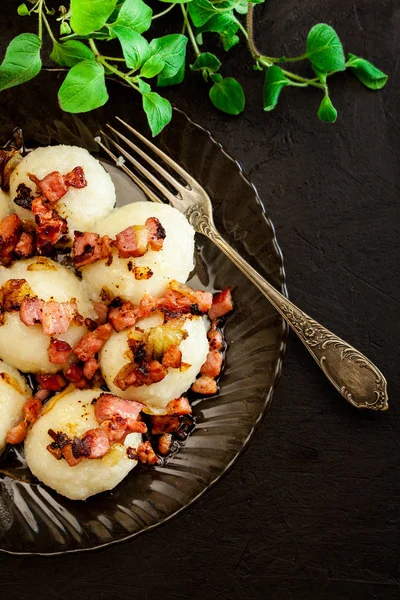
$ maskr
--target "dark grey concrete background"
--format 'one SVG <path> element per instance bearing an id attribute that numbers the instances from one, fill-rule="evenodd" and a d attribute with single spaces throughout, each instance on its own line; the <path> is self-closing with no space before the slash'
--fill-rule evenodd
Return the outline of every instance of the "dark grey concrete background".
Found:
<path id="1" fill-rule="evenodd" d="M 247 90 L 246 114 L 232 119 L 214 110 L 207 102 L 207 86 L 193 74 L 184 85 L 168 92 L 168 97 L 216 136 L 243 165 L 257 187 L 273 222 L 284 254 L 290 296 L 305 310 L 366 353 L 382 368 L 389 382 L 390 410 L 385 414 L 360 413 L 345 403 L 327 382 L 299 342 L 290 337 L 282 377 L 269 412 L 250 447 L 226 478 L 189 510 L 165 526 L 128 543 L 95 553 L 51 559 L 16 558 L 0 554 L 0 597 L 10 600 L 91 598 L 146 599 L 270 598 L 276 600 L 399 599 L 400 512 L 399 329 L 400 280 L 398 230 L 400 224 L 399 193 L 400 120 L 399 91 L 400 6 L 396 0 L 271 0 L 257 8 L 257 41 L 265 53 L 300 54 L 309 27 L 322 20 L 335 26 L 347 50 L 370 59 L 391 76 L 384 91 L 372 93 L 346 73 L 332 78 L 331 93 L 340 117 L 335 125 L 320 124 L 316 116 L 320 97 L 317 90 L 286 89 L 275 113 L 262 112 L 262 79 L 252 68 L 244 45 L 230 51 L 223 74 L 235 74 Z M 0 9 L 1 51 L 14 33 L 23 31 L 26 22 L 11 12 L 18 2 L 3 0 Z"/>

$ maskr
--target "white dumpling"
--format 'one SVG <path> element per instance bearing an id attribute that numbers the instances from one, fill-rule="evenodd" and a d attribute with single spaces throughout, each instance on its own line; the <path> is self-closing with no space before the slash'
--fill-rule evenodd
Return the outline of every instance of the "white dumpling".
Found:
<path id="1" fill-rule="evenodd" d="M 118 333 L 114 332 L 101 350 L 99 355 L 102 374 L 111 392 L 121 397 L 142 402 L 150 409 L 156 409 L 153 411 L 161 414 L 170 401 L 179 397 L 190 388 L 205 361 L 209 350 L 206 323 L 203 317 L 193 317 L 185 320 L 183 327 L 188 332 L 188 336 L 181 343 L 179 347 L 182 353 L 182 361 L 191 365 L 188 369 L 182 371 L 178 368 L 169 368 L 168 373 L 164 379 L 148 386 L 130 387 L 124 391 L 114 384 L 114 380 L 121 368 L 127 364 L 128 337 L 130 329 Z M 138 326 L 145 331 L 156 323 L 151 319 L 138 322 Z"/>
<path id="2" fill-rule="evenodd" d="M 85 290 L 78 278 L 66 267 L 44 257 L 36 257 L 15 262 L 11 268 L 0 268 L 0 286 L 4 285 L 9 279 L 25 279 L 35 295 L 45 301 L 54 300 L 60 302 L 68 302 L 72 299 L 76 299 L 78 311 L 84 318 L 95 318 L 96 314 Z M 40 324 L 28 327 L 21 322 L 18 311 L 4 313 L 4 322 L 0 327 L 0 358 L 21 371 L 37 373 L 53 373 L 59 371 L 61 366 L 49 362 L 48 356 L 49 336 L 44 335 Z M 56 337 L 67 342 L 72 346 L 87 332 L 86 327 L 72 323 L 65 333 Z"/>
<path id="3" fill-rule="evenodd" d="M 83 458 L 80 463 L 72 467 L 64 459 L 58 460 L 45 448 L 53 441 L 48 433 L 49 429 L 65 433 L 71 438 L 75 436 L 80 437 L 87 431 L 99 426 L 94 414 L 93 399 L 97 399 L 103 391 L 98 389 L 81 391 L 67 389 L 45 405 L 44 411 L 29 431 L 25 441 L 25 455 L 28 467 L 37 478 L 57 492 L 73 500 L 84 500 L 90 496 L 114 488 L 136 466 L 137 462 L 127 456 L 127 447 L 137 449 L 142 440 L 142 435 L 135 433 L 129 434 L 125 439 L 124 443 L 114 443 L 107 454 L 102 459 L 91 459 Z"/>
<path id="4" fill-rule="evenodd" d="M 15 369 L 1 360 L 0 361 L 0 454 L 6 445 L 6 437 L 8 430 L 18 424 L 23 418 L 22 408 L 26 399 L 30 397 L 32 393 L 24 377 Z"/>
<path id="5" fill-rule="evenodd" d="M 7 193 L 0 189 L 0 220 L 4 219 L 4 218 L 12 212 L 11 209 L 10 203 L 9 196 Z"/>
<path id="6" fill-rule="evenodd" d="M 108 214 L 115 205 L 115 189 L 110 176 L 98 161 L 86 149 L 75 146 L 59 145 L 38 148 L 27 155 L 12 172 L 10 179 L 10 195 L 11 202 L 17 195 L 18 185 L 22 183 L 36 192 L 36 185 L 28 178 L 28 173 L 35 174 L 40 180 L 53 171 L 59 171 L 63 176 L 77 166 L 82 167 L 87 183 L 86 187 L 79 189 L 71 187 L 65 195 L 55 205 L 57 212 L 68 221 L 69 235 L 72 240 L 74 230 L 85 231 L 90 231 L 91 225 Z M 33 220 L 33 216 L 30 211 L 15 205 L 15 210 L 20 218 L 26 220 Z"/>
<path id="7" fill-rule="evenodd" d="M 129 204 L 115 210 L 104 219 L 95 225 L 92 231 L 101 235 L 108 235 L 113 238 L 119 233 L 131 225 L 144 225 L 147 218 L 152 217 L 158 218 L 166 233 L 162 250 L 158 251 L 148 250 L 144 256 L 136 258 L 120 258 L 114 249 L 112 264 L 107 266 L 105 260 L 95 262 L 82 268 L 83 278 L 93 290 L 95 296 L 99 297 L 103 290 L 113 297 L 120 297 L 125 300 L 138 304 L 145 293 L 157 296 L 162 295 L 170 280 L 175 279 L 185 283 L 194 265 L 194 230 L 185 217 L 177 210 L 168 205 L 158 204 L 146 201 L 141 201 Z M 132 266 L 149 267 L 154 274 L 149 279 L 137 280 L 134 275 Z"/>

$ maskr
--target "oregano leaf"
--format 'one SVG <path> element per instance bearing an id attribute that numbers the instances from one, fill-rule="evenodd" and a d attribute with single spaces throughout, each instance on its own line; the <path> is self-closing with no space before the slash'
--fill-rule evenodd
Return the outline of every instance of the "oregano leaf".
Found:
<path id="1" fill-rule="evenodd" d="M 349 52 L 347 64 L 353 74 L 367 87 L 372 90 L 378 90 L 382 88 L 387 84 L 388 76 L 368 61 Z"/>
<path id="2" fill-rule="evenodd" d="M 164 67 L 160 74 L 165 78 L 170 78 L 176 75 L 184 62 L 185 64 L 187 39 L 183 34 L 170 34 L 165 36 L 151 40 L 150 45 L 152 53 L 157 54 L 165 61 Z"/>
<path id="3" fill-rule="evenodd" d="M 245 104 L 245 97 L 243 89 L 239 82 L 235 79 L 231 77 L 225 78 L 215 81 L 218 78 L 214 75 L 212 75 L 215 84 L 211 87 L 209 94 L 210 99 L 213 105 L 221 111 L 231 115 L 238 115 L 244 110 Z"/>
<path id="4" fill-rule="evenodd" d="M 200 27 L 204 25 L 209 19 L 215 15 L 215 8 L 213 4 L 208 0 L 192 0 L 188 5 L 189 14 L 193 22 L 196 27 Z"/>
<path id="5" fill-rule="evenodd" d="M 178 72 L 172 77 L 164 77 L 161 75 L 158 76 L 157 81 L 157 86 L 160 87 L 164 87 L 176 85 L 180 84 L 184 80 L 185 72 L 185 63 L 183 62 Z"/>
<path id="6" fill-rule="evenodd" d="M 141 0 L 125 0 L 121 7 L 115 24 L 132 29 L 139 33 L 142 33 L 148 30 L 151 24 L 152 16 L 153 12 L 151 8 Z"/>
<path id="7" fill-rule="evenodd" d="M 94 53 L 84 43 L 74 40 L 69 40 L 63 43 L 59 43 L 57 42 L 53 44 L 53 49 L 49 57 L 56 63 L 61 66 L 67 67 L 71 67 L 85 59 L 94 59 Z"/>
<path id="8" fill-rule="evenodd" d="M 15 37 L 8 45 L 4 59 L 0 66 L 0 91 L 19 85 L 28 81 L 35 77 L 41 70 L 42 64 L 40 56 L 41 44 L 41 40 L 37 35 L 30 33 L 24 33 Z"/>
<path id="9" fill-rule="evenodd" d="M 337 118 L 337 112 L 332 103 L 330 97 L 326 95 L 322 100 L 319 107 L 318 113 L 317 113 L 320 120 L 327 123 L 334 123 Z"/>
<path id="10" fill-rule="evenodd" d="M 155 92 L 148 92 L 142 96 L 143 108 L 147 116 L 148 121 L 153 137 L 159 134 L 165 126 L 171 121 L 172 115 L 172 107 L 169 101 Z"/>
<path id="11" fill-rule="evenodd" d="M 150 46 L 146 39 L 140 34 L 133 30 L 121 25 L 114 25 L 113 30 L 117 36 L 121 45 L 126 64 L 131 69 L 138 70 L 147 60 L 151 54 Z"/>
<path id="12" fill-rule="evenodd" d="M 140 72 L 140 76 L 146 78 L 151 78 L 159 74 L 163 69 L 165 65 L 165 61 L 162 57 L 156 54 L 150 57 L 143 65 Z"/>
<path id="13" fill-rule="evenodd" d="M 209 52 L 205 52 L 200 54 L 195 61 L 190 67 L 194 71 L 200 71 L 206 68 L 210 72 L 216 72 L 221 68 L 221 63 L 219 59 L 213 54 Z"/>
<path id="14" fill-rule="evenodd" d="M 80 35 L 87 35 L 102 28 L 113 11 L 117 3 L 117 0 L 71 0 L 70 6 L 71 18 L 70 23 L 74 32 Z"/>
<path id="15" fill-rule="evenodd" d="M 270 111 L 276 107 L 282 88 L 291 84 L 289 79 L 285 75 L 280 67 L 274 65 L 269 67 L 266 73 L 264 85 L 264 111 Z"/>
<path id="16" fill-rule="evenodd" d="M 345 58 L 342 45 L 338 36 L 334 29 L 331 26 L 321 23 L 314 26 L 310 31 L 307 38 L 307 49 L 306 56 L 319 71 L 327 73 L 345 70 Z"/>
<path id="17" fill-rule="evenodd" d="M 103 66 L 94 60 L 85 60 L 75 65 L 71 68 L 59 90 L 58 95 L 60 106 L 65 112 L 76 113 L 86 112 L 102 106 L 107 102 L 108 98 L 105 82 L 105 74 Z"/>

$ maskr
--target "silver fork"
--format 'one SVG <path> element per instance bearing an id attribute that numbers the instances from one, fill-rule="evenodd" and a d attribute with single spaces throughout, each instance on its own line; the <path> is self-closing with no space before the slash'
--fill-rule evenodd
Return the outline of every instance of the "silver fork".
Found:
<path id="1" fill-rule="evenodd" d="M 307 315 L 279 292 L 239 255 L 221 236 L 214 225 L 212 206 L 209 196 L 195 179 L 166 154 L 141 134 L 117 116 L 118 121 L 131 133 L 138 138 L 187 183 L 183 186 L 175 177 L 127 137 L 110 125 L 107 126 L 115 135 L 154 169 L 177 193 L 171 192 L 164 183 L 144 166 L 122 146 L 106 133 L 100 132 L 132 166 L 153 184 L 170 204 L 184 214 L 196 231 L 206 236 L 234 263 L 271 303 L 298 336 L 332 384 L 349 403 L 358 408 L 366 408 L 383 411 L 388 409 L 387 383 L 379 369 L 363 354 Z M 153 202 L 163 202 L 147 184 L 123 163 L 117 157 L 100 139 L 95 138 L 102 148 L 128 175 Z"/>

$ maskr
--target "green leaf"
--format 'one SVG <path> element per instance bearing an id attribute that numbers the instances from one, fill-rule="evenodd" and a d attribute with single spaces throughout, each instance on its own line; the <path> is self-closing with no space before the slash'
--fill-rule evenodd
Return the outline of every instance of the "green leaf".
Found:
<path id="1" fill-rule="evenodd" d="M 368 88 L 374 90 L 378 90 L 382 88 L 387 84 L 388 76 L 381 71 L 370 62 L 349 52 L 347 64 L 353 74 Z"/>
<path id="2" fill-rule="evenodd" d="M 119 39 L 127 66 L 131 69 L 139 69 L 147 60 L 150 57 L 151 53 L 150 45 L 144 37 L 135 31 L 131 30 L 127 27 L 119 25 L 114 25 L 113 29 Z"/>
<path id="3" fill-rule="evenodd" d="M 67 67 L 71 67 L 83 60 L 89 59 L 94 60 L 94 53 L 84 44 L 80 41 L 70 40 L 63 43 L 59 43 L 57 42 L 53 44 L 53 49 L 49 57 L 55 62 L 61 66 Z"/>
<path id="4" fill-rule="evenodd" d="M 40 56 L 41 42 L 40 38 L 36 35 L 31 33 L 26 33 L 19 35 L 12 40 L 7 48 L 4 60 L 0 66 L 0 91 L 22 84 L 32 79 L 40 72 L 42 64 Z"/>
<path id="5" fill-rule="evenodd" d="M 229 50 L 240 42 L 239 36 L 235 35 L 226 35 L 222 33 L 221 35 L 220 33 L 221 40 L 225 51 L 229 51 Z"/>
<path id="6" fill-rule="evenodd" d="M 142 33 L 148 30 L 151 24 L 152 16 L 153 12 L 151 8 L 141 0 L 125 0 L 120 10 L 115 24 L 117 25 L 126 27 L 134 30 L 139 33 Z"/>
<path id="7" fill-rule="evenodd" d="M 172 107 L 168 100 L 162 97 L 155 92 L 150 92 L 143 95 L 142 99 L 143 103 L 143 108 L 147 116 L 148 121 L 153 137 L 159 134 L 165 126 L 171 121 L 172 115 Z"/>
<path id="8" fill-rule="evenodd" d="M 69 35 L 71 32 L 72 31 L 70 26 L 68 22 L 66 21 L 62 21 L 60 25 L 60 35 Z"/>
<path id="9" fill-rule="evenodd" d="M 321 72 L 341 71 L 345 70 L 345 59 L 342 45 L 338 36 L 334 29 L 330 26 L 326 24 L 321 23 L 314 26 L 309 32 L 307 40 L 307 51 L 305 56 L 310 60 L 313 66 Z"/>
<path id="10" fill-rule="evenodd" d="M 151 40 L 150 47 L 152 52 L 159 55 L 165 61 L 165 65 L 161 73 L 162 77 L 166 78 L 170 78 L 175 76 L 185 62 L 187 40 L 186 36 L 179 34 L 172 34 Z"/>
<path id="11" fill-rule="evenodd" d="M 193 22 L 196 27 L 200 27 L 204 25 L 209 19 L 215 15 L 215 8 L 213 4 L 208 0 L 192 0 L 188 6 L 190 16 Z"/>
<path id="12" fill-rule="evenodd" d="M 325 96 L 321 102 L 318 112 L 318 116 L 321 121 L 328 123 L 334 123 L 337 118 L 337 112 L 332 103 L 329 96 Z"/>
<path id="13" fill-rule="evenodd" d="M 237 19 L 230 13 L 226 13 L 216 14 L 214 9 L 214 14 L 204 25 L 199 27 L 198 32 L 202 33 L 205 32 L 213 32 L 223 34 L 227 36 L 232 36 L 238 31 L 239 27 L 239 23 Z"/>
<path id="14" fill-rule="evenodd" d="M 97 30 L 102 28 L 113 11 L 117 3 L 117 0 L 71 0 L 70 6 L 71 16 L 72 14 L 70 23 L 73 30 L 76 33 L 80 35 L 87 35 Z"/>
<path id="15" fill-rule="evenodd" d="M 194 71 L 200 71 L 206 68 L 210 72 L 216 72 L 221 68 L 221 63 L 217 57 L 214 54 L 207 52 L 199 54 L 195 61 L 190 67 Z"/>
<path id="16" fill-rule="evenodd" d="M 20 4 L 17 9 L 17 12 L 19 16 L 29 16 L 30 13 L 28 8 L 25 3 L 21 4 Z"/>
<path id="17" fill-rule="evenodd" d="M 151 78 L 159 74 L 163 69 L 165 65 L 165 62 L 161 56 L 157 55 L 153 55 L 144 63 L 142 67 L 140 72 L 140 76 L 146 78 Z"/>
<path id="18" fill-rule="evenodd" d="M 105 74 L 103 66 L 94 60 L 84 60 L 71 68 L 59 90 L 58 95 L 60 106 L 65 112 L 76 113 L 87 112 L 104 105 L 108 99 L 108 95 L 105 84 Z"/>
<path id="19" fill-rule="evenodd" d="M 160 87 L 164 87 L 176 85 L 180 84 L 184 80 L 185 72 L 185 63 L 183 62 L 178 72 L 172 77 L 167 78 L 162 76 L 163 75 L 159 75 L 157 79 L 157 86 Z"/>
<path id="20" fill-rule="evenodd" d="M 245 102 L 245 97 L 241 84 L 235 79 L 230 77 L 228 78 L 221 78 L 220 80 L 213 76 L 215 82 L 211 89 L 210 88 L 209 96 L 212 103 L 215 107 L 224 112 L 231 115 L 237 115 L 244 110 Z"/>
<path id="21" fill-rule="evenodd" d="M 151 86 L 146 82 L 140 79 L 138 79 L 138 83 L 139 89 L 142 94 L 147 94 L 147 93 L 151 92 Z"/>
<path id="22" fill-rule="evenodd" d="M 271 66 L 266 73 L 264 85 L 264 111 L 272 111 L 276 107 L 282 88 L 289 85 L 292 83 L 286 77 L 280 67 L 276 66 Z"/>

